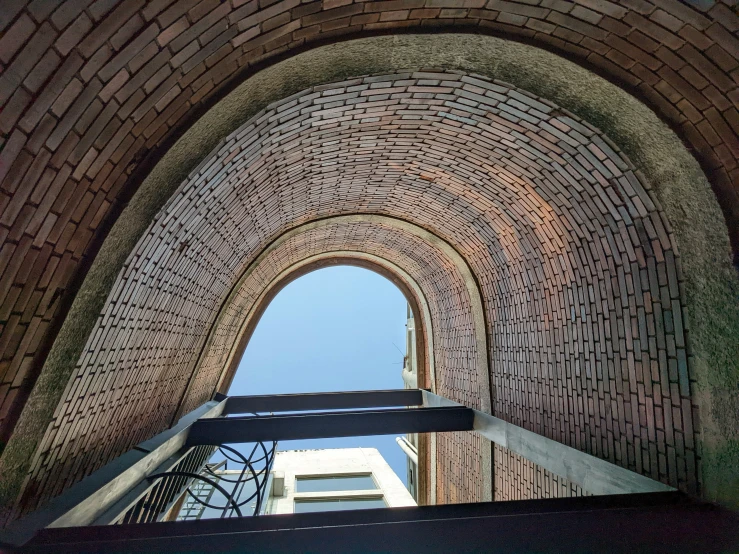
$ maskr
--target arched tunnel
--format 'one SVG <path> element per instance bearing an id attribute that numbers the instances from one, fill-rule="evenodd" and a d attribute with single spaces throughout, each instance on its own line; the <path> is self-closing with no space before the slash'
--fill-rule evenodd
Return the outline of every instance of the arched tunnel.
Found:
<path id="1" fill-rule="evenodd" d="M 367 266 L 390 277 L 407 296 L 422 327 L 422 383 L 449 398 L 707 500 L 738 506 L 739 474 L 739 283 L 731 258 L 737 250 L 739 127 L 739 15 L 727 4 L 674 2 L 457 2 L 409 0 L 381 2 L 97 1 L 68 0 L 57 7 L 11 2 L 0 16 L 0 132 L 0 353 L 0 419 L 3 522 L 8 522 L 40 507 L 83 478 L 227 388 L 239 358 L 265 306 L 288 280 L 320 264 L 343 262 Z M 523 499 L 588 493 L 508 451 L 460 432 L 425 446 L 435 461 L 433 495 L 438 502 Z"/>

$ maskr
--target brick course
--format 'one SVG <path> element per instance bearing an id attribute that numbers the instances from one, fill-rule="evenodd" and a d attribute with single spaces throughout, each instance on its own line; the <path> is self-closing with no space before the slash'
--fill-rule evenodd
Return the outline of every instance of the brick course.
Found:
<path id="1" fill-rule="evenodd" d="M 239 287 L 234 297 L 221 311 L 221 318 L 214 329 L 212 338 L 200 360 L 193 380 L 180 411 L 185 414 L 210 398 L 231 356 L 238 347 L 247 317 L 268 284 L 273 283 L 280 273 L 313 255 L 341 251 L 353 251 L 371 254 L 395 263 L 415 278 L 422 290 L 434 323 L 433 333 L 434 355 L 436 361 L 437 391 L 444 396 L 477 408 L 481 407 L 480 391 L 485 385 L 477 380 L 486 378 L 474 368 L 475 342 L 473 322 L 469 297 L 463 278 L 454 268 L 454 262 L 433 246 L 406 232 L 376 223 L 336 223 L 292 237 L 259 263 Z M 444 503 L 483 500 L 481 465 L 481 440 L 470 433 L 440 433 L 437 457 L 440 461 L 438 499 Z M 455 455 L 461 450 L 466 453 L 464 460 Z M 451 469 L 452 460 L 456 467 Z"/>
<path id="2" fill-rule="evenodd" d="M 45 333 L 59 313 L 60 296 L 65 295 L 96 232 L 117 202 L 138 162 L 184 125 L 191 110 L 207 104 L 224 89 L 233 73 L 317 40 L 357 36 L 362 33 L 420 29 L 433 25 L 516 37 L 567 54 L 641 93 L 652 107 L 679 130 L 707 171 L 728 221 L 735 248 L 739 237 L 737 106 L 739 99 L 739 18 L 733 5 L 717 1 L 689 5 L 670 0 L 635 2 L 471 2 L 405 1 L 389 2 L 281 2 L 260 8 L 256 2 L 133 1 L 93 3 L 71 0 L 59 5 L 5 1 L 0 18 L 0 200 L 2 245 L 0 279 L 0 437 L 8 439 L 16 415 L 43 361 L 41 347 L 54 337 Z"/>
<path id="3" fill-rule="evenodd" d="M 481 407 L 480 383 L 491 378 L 493 412 L 501 418 L 693 493 L 700 486 L 682 314 L 681 279 L 672 234 L 648 188 L 630 164 L 598 130 L 542 100 L 504 84 L 461 73 L 422 72 L 370 77 L 309 89 L 258 114 L 234 133 L 194 172 L 156 218 L 122 270 L 34 461 L 20 509 L 31 509 L 90 471 L 170 424 L 181 402 L 187 410 L 211 397 L 222 369 L 224 348 L 236 342 L 242 312 L 278 269 L 311 252 L 356 248 L 395 261 L 423 285 L 433 310 L 438 390 L 470 405 Z M 458 285 L 451 267 L 424 244 L 374 224 L 297 238 L 263 264 L 225 309 L 227 317 L 204 352 L 207 336 L 240 274 L 270 242 L 296 225 L 331 216 L 356 213 L 383 214 L 432 230 L 463 254 L 478 281 L 486 312 L 490 375 L 478 375 L 466 289 Z M 480 440 L 452 433 L 439 439 L 440 502 L 480 499 Z M 519 498 L 523 491 L 557 491 L 548 475 L 541 486 L 518 482 L 508 485 L 501 474 L 498 497 Z M 515 456 L 496 450 L 495 467 L 519 464 Z"/>

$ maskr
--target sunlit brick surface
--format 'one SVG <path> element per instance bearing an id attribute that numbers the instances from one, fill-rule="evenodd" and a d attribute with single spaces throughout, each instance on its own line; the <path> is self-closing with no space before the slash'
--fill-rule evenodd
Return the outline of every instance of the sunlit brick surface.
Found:
<path id="1" fill-rule="evenodd" d="M 174 130 L 181 129 L 192 110 L 209 102 L 239 70 L 316 42 L 380 32 L 446 29 L 495 33 L 545 46 L 590 66 L 638 92 L 661 116 L 674 124 L 705 166 L 726 215 L 735 245 L 739 244 L 737 195 L 739 143 L 739 88 L 739 19 L 733 1 L 630 0 L 626 1 L 502 0 L 283 1 L 205 0 L 69 0 L 57 2 L 3 1 L 0 10 L 0 272 L 0 438 L 11 432 L 5 418 L 22 405 L 43 361 L 42 345 L 54 337 L 47 332 L 63 298 L 93 237 L 124 189 L 135 186 L 126 180 L 142 160 Z"/>
<path id="2" fill-rule="evenodd" d="M 698 487 L 693 419 L 676 261 L 671 235 L 658 207 L 625 158 L 596 130 L 555 107 L 505 85 L 462 74 L 408 73 L 364 78 L 315 88 L 271 107 L 238 130 L 191 176 L 158 216 L 129 259 L 118 280 L 34 462 L 24 503 L 25 510 L 171 422 L 219 309 L 242 272 L 269 243 L 295 225 L 330 216 L 360 213 L 381 214 L 413 222 L 447 240 L 467 260 L 478 282 L 484 302 L 491 369 L 493 411 L 498 417 L 689 491 Z M 437 354 L 437 366 L 454 369 L 436 376 L 442 390 L 474 391 L 473 383 L 488 377 L 475 374 L 474 349 L 468 344 L 449 342 Z M 441 444 L 442 462 L 448 454 L 450 478 L 442 495 L 458 501 L 474 497 L 458 460 L 470 459 L 476 448 L 453 441 Z M 470 329 L 461 294 L 439 289 L 439 329 Z M 419 281 L 423 276 L 402 239 L 387 251 Z M 194 404 L 208 397 L 208 385 L 197 383 L 188 402 Z M 367 246 L 386 231 L 376 228 L 365 233 Z M 203 382 L 214 378 L 206 367 Z"/>
<path id="3" fill-rule="evenodd" d="M 581 496 L 588 493 L 578 486 L 564 479 L 545 470 L 539 466 L 512 452 L 494 444 L 494 493 L 493 497 L 494 501 L 524 500 L 530 499 Z"/>
<path id="4" fill-rule="evenodd" d="M 185 414 L 210 398 L 229 360 L 229 356 L 237 346 L 237 338 L 251 310 L 268 284 L 273 283 L 279 274 L 311 256 L 328 252 L 353 251 L 375 255 L 397 265 L 413 277 L 421 288 L 435 324 L 433 330 L 434 355 L 440 378 L 437 385 L 440 393 L 480 408 L 479 387 L 475 373 L 470 376 L 468 355 L 475 353 L 475 346 L 469 296 L 462 277 L 451 260 L 438 249 L 407 232 L 377 223 L 361 222 L 348 223 L 344 222 L 309 230 L 288 239 L 258 264 L 239 287 L 233 300 L 225 306 L 212 338 L 198 366 L 198 371 L 182 410 Z"/>
<path id="5" fill-rule="evenodd" d="M 237 338 L 250 310 L 263 292 L 266 284 L 270 283 L 282 272 L 312 255 L 345 250 L 372 254 L 396 264 L 413 277 L 421 288 L 434 322 L 433 339 L 438 393 L 476 408 L 481 408 L 479 379 L 487 378 L 474 370 L 475 342 L 469 296 L 462 277 L 455 268 L 454 263 L 440 251 L 411 234 L 375 223 L 347 223 L 332 225 L 305 232 L 291 238 L 259 263 L 240 286 L 234 299 L 224 309 L 223 318 L 216 327 L 212 341 L 198 367 L 198 372 L 182 409 L 183 414 L 210 398 L 232 350 L 238 343 Z M 439 468 L 437 497 L 441 503 L 483 500 L 481 469 L 481 439 L 472 433 L 444 433 L 439 436 L 438 450 Z"/>

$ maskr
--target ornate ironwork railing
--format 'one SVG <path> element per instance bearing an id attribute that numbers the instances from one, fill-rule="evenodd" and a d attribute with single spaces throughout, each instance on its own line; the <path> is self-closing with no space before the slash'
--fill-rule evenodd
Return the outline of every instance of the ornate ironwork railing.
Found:
<path id="1" fill-rule="evenodd" d="M 205 445 L 201 445 L 193 448 L 171 471 L 172 475 L 157 482 L 129 509 L 115 522 L 119 524 L 148 523 L 160 521 L 164 518 L 181 495 L 190 481 L 183 473 L 199 472 L 212 456 L 217 447 Z"/>
<path id="2" fill-rule="evenodd" d="M 117 524 L 147 523 L 165 520 L 180 519 L 188 520 L 199 519 L 205 515 L 209 517 L 233 517 L 256 516 L 263 512 L 268 496 L 269 473 L 274 459 L 277 443 L 273 442 L 269 447 L 258 441 L 247 455 L 227 445 L 215 446 L 202 445 L 194 448 L 171 470 L 151 475 L 147 478 L 153 484 L 147 493 L 143 496 L 117 520 Z M 224 459 L 215 463 L 207 462 L 218 454 Z"/>
<path id="3" fill-rule="evenodd" d="M 186 490 L 186 498 L 179 519 L 186 520 L 199 519 L 205 516 L 225 518 L 232 517 L 259 516 L 263 511 L 269 495 L 269 477 L 276 450 L 276 442 L 272 442 L 269 448 L 262 442 L 257 442 L 248 455 L 226 445 L 221 445 L 217 452 L 225 459 L 218 465 L 206 464 L 199 475 L 189 474 L 193 482 Z M 150 475 L 150 479 L 162 478 L 169 474 Z M 229 462 L 241 467 L 237 469 L 229 469 Z"/>

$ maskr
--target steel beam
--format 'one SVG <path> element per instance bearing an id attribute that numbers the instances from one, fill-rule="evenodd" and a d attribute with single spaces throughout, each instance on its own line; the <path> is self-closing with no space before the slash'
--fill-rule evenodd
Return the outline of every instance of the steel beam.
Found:
<path id="1" fill-rule="evenodd" d="M 142 552 L 173 553 L 197 552 L 282 553 L 324 552 L 422 552 L 426 553 L 525 552 L 553 553 L 568 552 L 736 552 L 739 548 L 739 519 L 736 514 L 709 504 L 694 503 L 679 492 L 483 503 L 300 514 L 163 523 L 43 530 L 23 551 L 30 553 Z"/>
<path id="2" fill-rule="evenodd" d="M 110 517 L 108 510 L 121 501 L 123 506 L 131 494 L 136 495 L 150 487 L 149 483 L 142 484 L 145 478 L 171 462 L 175 462 L 187 453 L 185 442 L 192 425 L 196 422 L 219 416 L 225 403 L 221 401 L 209 401 L 180 419 L 176 426 L 140 444 L 74 485 L 40 509 L 13 523 L 0 532 L 0 541 L 12 544 L 23 544 L 38 530 L 47 527 L 64 527 L 88 525 L 102 517 Z"/>
<path id="3" fill-rule="evenodd" d="M 299 411 L 350 409 L 415 406 L 420 406 L 423 402 L 421 390 L 416 389 L 399 390 L 360 391 L 278 395 L 238 396 L 227 397 L 227 402 L 224 411 L 224 415 L 251 413 Z"/>
<path id="4" fill-rule="evenodd" d="M 473 428 L 477 433 L 491 441 L 539 465 L 545 469 L 578 485 L 591 494 L 604 495 L 674 491 L 674 488 L 601 459 L 490 415 L 473 409 L 474 416 Z M 451 407 L 462 405 L 427 391 L 423 391 L 424 406 L 433 407 Z"/>
<path id="5" fill-rule="evenodd" d="M 392 434 L 472 430 L 474 415 L 472 410 L 465 407 L 445 407 L 365 411 L 333 412 L 241 418 L 222 418 L 197 421 L 192 427 L 187 440 L 187 446 L 256 442 L 270 440 L 288 440 Z"/>

